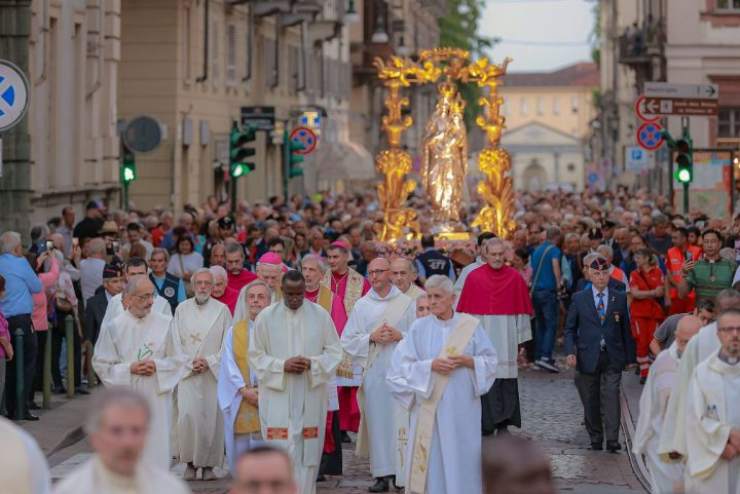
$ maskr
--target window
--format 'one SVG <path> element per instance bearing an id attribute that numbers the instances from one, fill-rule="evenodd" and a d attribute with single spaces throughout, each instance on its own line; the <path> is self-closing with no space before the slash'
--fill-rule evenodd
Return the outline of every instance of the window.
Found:
<path id="1" fill-rule="evenodd" d="M 189 5 L 184 8 L 185 26 L 183 34 L 184 37 L 183 42 L 183 57 L 185 65 L 185 80 L 189 82 L 192 78 L 192 56 L 191 52 L 192 48 L 192 37 L 191 39 L 192 27 L 191 8 Z"/>
<path id="2" fill-rule="evenodd" d="M 567 171 L 570 173 L 576 172 L 575 171 L 576 167 L 574 163 L 568 163 L 566 167 Z"/>
<path id="3" fill-rule="evenodd" d="M 571 109 L 573 113 L 578 113 L 579 100 L 578 96 L 572 96 L 571 99 Z"/>
<path id="4" fill-rule="evenodd" d="M 214 21 L 211 28 L 212 32 L 212 42 L 210 56 L 211 56 L 212 72 L 212 77 L 214 82 L 218 81 L 220 77 L 220 57 L 219 32 L 218 30 L 219 26 L 218 22 Z"/>
<path id="5" fill-rule="evenodd" d="M 227 55 L 226 78 L 228 83 L 236 83 L 236 27 L 233 25 L 229 25 L 227 31 Z"/>
<path id="6" fill-rule="evenodd" d="M 537 108 L 536 106 L 537 115 L 541 115 L 540 116 L 544 114 L 544 99 L 542 96 L 538 96 L 537 99 Z"/>
<path id="7" fill-rule="evenodd" d="M 716 0 L 716 8 L 719 10 L 736 10 L 740 11 L 740 0 Z"/>
<path id="8" fill-rule="evenodd" d="M 553 110 L 552 110 L 554 115 L 559 115 L 560 113 L 560 104 L 559 97 L 555 96 L 553 99 Z"/>
<path id="9" fill-rule="evenodd" d="M 520 101 L 520 114 L 524 116 L 526 116 L 528 111 L 527 104 L 527 100 L 524 96 Z"/>
<path id="10" fill-rule="evenodd" d="M 740 137 L 740 108 L 737 107 L 733 108 L 720 108 L 718 115 L 718 131 L 717 133 L 718 137 L 731 138 L 735 138 Z"/>

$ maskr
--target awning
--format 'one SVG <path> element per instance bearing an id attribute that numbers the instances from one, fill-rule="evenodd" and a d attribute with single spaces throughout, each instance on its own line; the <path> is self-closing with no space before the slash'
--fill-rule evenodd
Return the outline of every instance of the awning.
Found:
<path id="1" fill-rule="evenodd" d="M 341 139 L 333 142 L 324 140 L 320 141 L 314 156 L 314 164 L 316 172 L 316 180 L 321 181 L 354 180 L 374 180 L 376 176 L 373 157 L 365 147 L 348 139 Z"/>

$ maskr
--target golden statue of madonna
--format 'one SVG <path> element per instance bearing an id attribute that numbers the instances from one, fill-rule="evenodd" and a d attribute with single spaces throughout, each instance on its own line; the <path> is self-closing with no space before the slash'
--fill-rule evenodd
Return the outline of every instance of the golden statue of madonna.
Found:
<path id="1" fill-rule="evenodd" d="M 454 83 L 449 80 L 438 85 L 439 96 L 433 113 L 426 124 L 421 155 L 421 174 L 423 187 L 432 206 L 435 222 L 441 231 L 452 231 L 460 221 L 459 213 L 462 201 L 467 171 L 467 134 L 464 121 L 464 102 L 457 91 Z"/>

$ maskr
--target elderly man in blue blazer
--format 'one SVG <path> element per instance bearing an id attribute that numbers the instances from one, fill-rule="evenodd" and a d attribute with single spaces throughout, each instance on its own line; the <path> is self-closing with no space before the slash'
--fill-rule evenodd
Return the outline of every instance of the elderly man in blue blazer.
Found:
<path id="1" fill-rule="evenodd" d="M 607 451 L 616 452 L 621 448 L 619 441 L 620 407 L 619 395 L 622 372 L 627 365 L 636 362 L 635 343 L 631 334 L 626 293 L 609 288 L 609 263 L 604 257 L 596 256 L 590 264 L 589 269 L 592 286 L 575 294 L 569 309 L 565 329 L 565 342 L 568 366 L 576 367 L 575 383 L 584 409 L 585 422 L 593 450 L 602 450 L 605 434 Z"/>

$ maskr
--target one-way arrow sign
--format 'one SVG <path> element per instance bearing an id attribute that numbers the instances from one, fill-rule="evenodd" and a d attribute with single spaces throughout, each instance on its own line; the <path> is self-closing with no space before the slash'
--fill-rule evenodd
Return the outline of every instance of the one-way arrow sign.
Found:
<path id="1" fill-rule="evenodd" d="M 658 82 L 646 82 L 644 85 L 644 95 L 648 97 L 663 98 L 700 99 L 710 99 L 714 100 L 718 99 L 719 93 L 719 86 L 712 84 L 701 84 L 697 85 L 683 84 L 677 84 Z"/>

